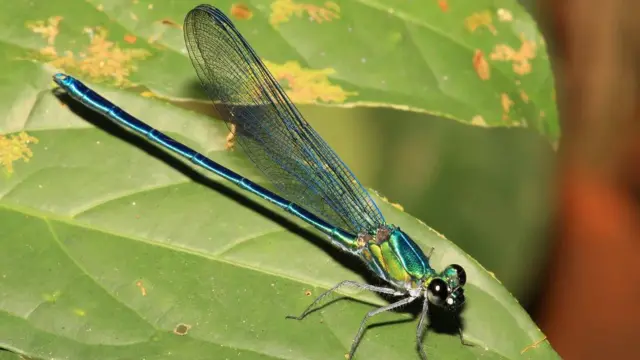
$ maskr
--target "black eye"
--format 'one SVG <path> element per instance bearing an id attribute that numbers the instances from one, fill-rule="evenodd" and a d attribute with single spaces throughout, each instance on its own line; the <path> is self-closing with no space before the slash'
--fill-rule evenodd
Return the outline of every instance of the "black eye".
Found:
<path id="1" fill-rule="evenodd" d="M 429 300 L 434 304 L 438 305 L 442 305 L 449 294 L 448 287 L 445 281 L 441 279 L 437 278 L 432 280 L 429 284 L 427 289 Z"/>
<path id="2" fill-rule="evenodd" d="M 459 291 L 452 294 L 446 300 L 446 304 L 449 309 L 452 310 L 459 308 L 465 301 L 464 293 L 461 291 Z"/>
<path id="3" fill-rule="evenodd" d="M 459 286 L 464 286 L 466 283 L 467 278 L 466 277 L 466 273 L 464 269 L 460 265 L 456 264 L 453 264 L 449 266 L 456 271 L 459 282 Z"/>

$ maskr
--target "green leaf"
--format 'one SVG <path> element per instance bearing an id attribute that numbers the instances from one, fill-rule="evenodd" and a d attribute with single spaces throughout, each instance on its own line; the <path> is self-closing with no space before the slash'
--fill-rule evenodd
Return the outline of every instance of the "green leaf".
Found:
<path id="1" fill-rule="evenodd" d="M 560 135 L 553 91 L 553 78 L 544 41 L 533 19 L 515 0 L 439 1 L 374 0 L 332 1 L 257 0 L 238 3 L 227 0 L 214 3 L 228 13 L 278 78 L 296 103 L 324 103 L 339 106 L 379 106 L 427 113 L 478 126 L 528 127 L 542 133 L 554 144 Z M 174 99 L 205 99 L 194 85 L 192 69 L 186 56 L 181 25 L 185 15 L 198 1 L 162 1 L 102 0 L 72 1 L 53 0 L 37 4 L 19 1 L 1 12 L 0 18 L 7 29 L 0 37 L 8 46 L 31 51 L 27 56 L 33 58 L 35 52 L 40 59 L 81 78 L 128 86 L 140 86 L 157 96 Z"/>
<path id="2" fill-rule="evenodd" d="M 18 160 L 0 183 L 0 225 L 4 231 L 0 247 L 5 256 L 0 266 L 0 346 L 37 358 L 46 357 L 120 359 L 145 354 L 146 358 L 199 357 L 214 353 L 223 358 L 327 359 L 344 355 L 361 318 L 372 305 L 343 300 L 299 322 L 285 320 L 283 316 L 301 311 L 312 299 L 305 291 L 315 295 L 343 279 L 364 280 L 357 262 L 327 247 L 323 239 L 300 232 L 281 211 L 237 192 L 224 182 L 206 180 L 160 151 L 119 130 L 109 127 L 118 137 L 93 126 L 61 105 L 42 81 L 38 98 L 23 126 L 39 143 L 28 144 L 34 155 L 27 164 Z M 412 235 L 424 249 L 435 247 L 432 263 L 437 270 L 454 261 L 469 269 L 468 306 L 463 313 L 465 337 L 477 347 L 463 347 L 456 336 L 429 332 L 426 341 L 428 352 L 436 358 L 517 358 L 522 350 L 544 337 L 514 299 L 489 273 L 434 231 L 384 202 L 379 202 L 386 217 Z M 256 170 L 236 152 L 225 151 L 225 125 L 211 122 L 204 116 L 152 99 L 97 87 L 104 95 L 235 170 L 259 180 Z M 414 322 L 370 328 L 358 351 L 360 358 L 414 358 Z M 545 343 L 525 354 L 532 358 L 556 358 L 555 352 Z M 42 79 L 46 73 L 38 64 L 21 63 L 24 69 Z M 353 296 L 373 304 L 385 304 L 380 298 L 360 293 Z M 377 322 L 410 318 L 401 314 L 384 314 Z M 173 334 L 182 323 L 188 327 L 187 336 Z M 100 121 L 94 114 L 85 112 L 86 119 Z"/>
<path id="3" fill-rule="evenodd" d="M 7 351 L 4 351 L 0 350 L 0 360 L 29 360 L 26 358 L 21 356 L 21 355 Z"/>
<path id="4" fill-rule="evenodd" d="M 100 23 L 109 28 L 109 34 L 126 35 L 125 21 L 87 2 L 63 6 L 51 0 L 32 7 L 16 2 L 0 11 L 8 29 L 2 33 L 0 64 L 4 70 L 0 84 L 0 167 L 0 254 L 0 347 L 37 359 L 61 358 L 74 359 L 331 359 L 344 358 L 364 313 L 387 302 L 369 293 L 347 293 L 357 300 L 340 300 L 296 323 L 283 317 L 301 312 L 319 293 L 343 279 L 371 280 L 357 261 L 328 246 L 326 240 L 300 227 L 301 222 L 217 179 L 210 179 L 158 149 L 112 125 L 63 96 L 59 100 L 51 90 L 52 65 L 68 66 L 82 73 L 83 62 L 57 63 L 32 51 L 43 49 L 41 34 L 51 34 L 48 18 L 64 12 L 57 41 L 66 37 L 69 44 L 84 39 L 82 28 Z M 492 275 L 441 235 L 375 196 L 388 220 L 408 232 L 426 250 L 434 246 L 432 265 L 439 270 L 450 263 L 460 263 L 468 270 L 467 306 L 461 315 L 465 338 L 476 346 L 463 346 L 450 325 L 450 319 L 437 317 L 424 342 L 430 358 L 553 359 L 559 358 L 526 313 Z M 238 172 L 260 182 L 258 171 L 238 152 L 225 150 L 227 127 L 201 114 L 168 103 L 162 99 L 140 96 L 131 79 L 143 76 L 142 61 L 149 80 L 156 61 L 169 52 L 144 45 L 153 57 L 114 65 L 104 58 L 108 71 L 87 67 L 97 75 L 86 82 L 115 103 Z M 366 333 L 355 358 L 417 358 L 414 338 L 416 322 L 408 312 L 379 315 Z M 160 79 L 154 84 L 167 87 L 169 72 L 180 65 L 184 82 L 193 80 L 188 61 L 181 55 L 155 68 Z M 160 13 L 185 13 L 194 4 L 181 4 L 174 9 L 152 8 Z M 135 4 L 121 2 L 121 14 Z M 117 82 L 129 90 L 117 90 L 109 84 Z M 136 53 L 117 52 L 122 60 Z M 131 72 L 133 63 L 138 63 L 140 71 Z M 102 36 L 94 28 L 90 36 Z"/>

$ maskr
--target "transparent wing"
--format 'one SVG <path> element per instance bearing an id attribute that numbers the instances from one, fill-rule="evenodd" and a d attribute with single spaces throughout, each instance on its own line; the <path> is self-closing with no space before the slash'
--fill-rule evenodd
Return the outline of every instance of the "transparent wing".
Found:
<path id="1" fill-rule="evenodd" d="M 189 12 L 185 20 L 185 40 L 191 60 L 206 92 L 213 102 L 217 112 L 231 127 L 235 134 L 237 142 L 256 165 L 275 186 L 280 195 L 294 202 L 328 222 L 356 234 L 363 231 L 370 231 L 384 224 L 384 218 L 371 198 L 351 172 L 322 138 L 307 123 L 253 50 L 227 17 L 219 9 L 206 5 L 201 5 Z"/>

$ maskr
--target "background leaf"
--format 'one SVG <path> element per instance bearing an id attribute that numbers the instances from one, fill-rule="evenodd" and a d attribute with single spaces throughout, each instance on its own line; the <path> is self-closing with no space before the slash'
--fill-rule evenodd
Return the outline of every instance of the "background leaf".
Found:
<path id="1" fill-rule="evenodd" d="M 281 78 L 287 79 L 301 72 L 319 71 L 329 77 L 330 85 L 318 86 L 312 94 L 293 94 L 293 100 L 299 103 L 321 102 L 391 107 L 424 112 L 480 126 L 524 126 L 535 129 L 554 142 L 560 137 L 553 97 L 553 79 L 544 43 L 533 19 L 513 0 L 482 0 L 451 4 L 446 0 L 421 2 L 417 1 L 373 0 L 304 3 L 291 0 L 246 2 L 218 1 L 214 4 L 230 14 L 241 31 Z M 157 4 L 151 1 L 109 0 L 75 1 L 73 6 L 65 6 L 58 0 L 16 4 L 0 16 L 14 31 L 6 31 L 4 40 L 10 44 L 42 52 L 43 57 L 70 72 L 120 83 L 123 70 L 129 72 L 128 56 L 143 63 L 127 77 L 127 83 L 141 85 L 160 96 L 183 98 L 188 94 L 203 100 L 200 90 L 193 91 L 192 72 L 187 63 L 181 27 L 184 16 L 197 2 L 187 1 L 168 1 Z M 112 55 L 113 50 L 95 44 L 102 35 L 109 41 L 124 42 L 123 48 L 136 54 L 110 56 L 111 63 L 100 62 L 100 57 Z M 24 21 L 41 22 L 40 38 L 24 32 Z M 83 56 L 96 61 L 84 67 L 76 63 Z M 311 81 L 298 75 L 298 82 Z M 60 61 L 70 56 L 76 61 Z M 16 31 L 24 36 L 14 37 Z"/>
<path id="2" fill-rule="evenodd" d="M 59 54 L 52 60 L 46 51 L 51 17 L 68 11 L 62 18 L 82 18 L 82 22 L 61 20 L 54 47 L 85 49 L 89 39 L 103 36 L 95 23 L 108 28 L 109 39 L 125 39 L 130 32 L 124 17 L 131 3 L 92 4 L 81 2 L 72 7 L 42 1 L 33 7 L 1 12 L 10 26 L 3 34 L 3 67 L 13 69 L 3 74 L 0 90 L 4 118 L 0 130 L 8 140 L 24 129 L 39 142 L 28 146 L 34 153 L 28 164 L 17 160 L 0 182 L 0 227 L 4 230 L 0 244 L 2 254 L 9 254 L 0 265 L 0 346 L 38 358 L 102 359 L 145 358 L 241 358 L 326 359 L 345 355 L 362 316 L 372 305 L 342 300 L 300 322 L 286 321 L 284 315 L 300 312 L 312 300 L 312 296 L 343 279 L 361 279 L 366 272 L 355 261 L 327 246 L 324 240 L 298 228 L 298 222 L 218 181 L 205 178 L 177 160 L 62 98 L 62 102 L 51 94 L 52 64 L 92 73 L 88 82 L 111 100 L 253 180 L 261 178 L 240 153 L 225 151 L 226 128 L 195 112 L 183 109 L 157 98 L 140 96 L 145 87 L 159 93 L 160 84 L 183 95 L 195 90 L 191 68 L 182 52 L 141 42 L 131 49 L 148 51 L 127 54 L 124 42 L 120 53 L 109 47 L 108 56 L 119 54 L 119 62 L 109 64 L 110 56 L 103 59 L 108 70 L 100 70 L 100 57 L 92 58 L 85 71 L 81 57 L 68 63 Z M 436 247 L 432 263 L 437 270 L 454 261 L 463 264 L 469 271 L 468 306 L 462 314 L 465 336 L 479 346 L 463 347 L 457 337 L 445 333 L 452 330 L 449 319 L 439 319 L 425 340 L 428 353 L 435 358 L 558 358 L 546 342 L 520 355 L 521 351 L 544 337 L 508 292 L 488 273 L 455 246 L 414 219 L 383 202 L 381 207 L 388 219 L 412 235 L 424 249 Z M 370 328 L 357 353 L 360 358 L 416 358 L 413 337 L 415 321 Z M 169 13 L 179 19 L 191 6 L 182 3 L 174 8 L 156 5 L 153 26 L 173 27 L 157 20 Z M 385 304 L 384 300 L 362 292 L 353 296 L 372 304 Z M 411 318 L 405 314 L 385 314 L 376 323 Z M 115 82 L 130 90 L 124 91 L 97 84 Z M 186 337 L 174 334 L 186 330 Z"/>

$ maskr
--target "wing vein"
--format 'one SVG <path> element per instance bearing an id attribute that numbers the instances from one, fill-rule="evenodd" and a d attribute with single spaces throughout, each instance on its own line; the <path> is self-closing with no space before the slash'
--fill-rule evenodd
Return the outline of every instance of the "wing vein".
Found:
<path id="1" fill-rule="evenodd" d="M 249 157 L 276 188 L 276 192 L 330 223 L 352 233 L 370 232 L 385 224 L 383 216 L 369 195 L 345 164 L 321 137 L 305 120 L 255 52 L 227 17 L 216 8 L 206 5 L 201 5 L 192 10 L 185 19 L 185 39 L 190 57 L 197 74 L 220 117 L 233 126 L 236 141 Z"/>

